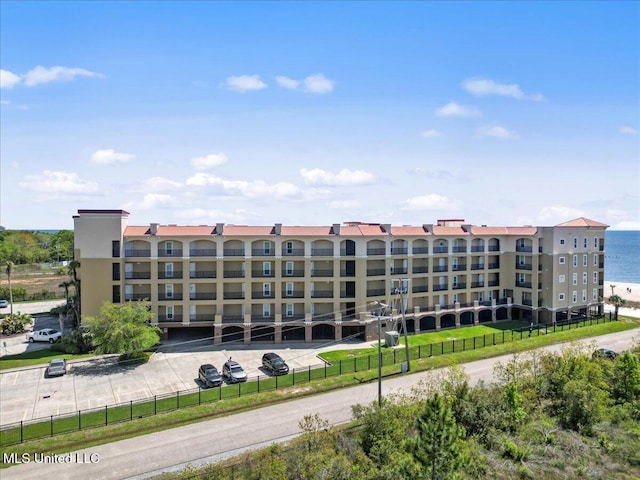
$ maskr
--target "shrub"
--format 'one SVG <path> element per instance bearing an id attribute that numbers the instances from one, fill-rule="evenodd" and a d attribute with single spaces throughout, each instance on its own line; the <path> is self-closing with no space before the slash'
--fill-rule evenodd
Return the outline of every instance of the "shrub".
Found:
<path id="1" fill-rule="evenodd" d="M 511 459 L 515 461 L 522 461 L 526 460 L 529 454 L 529 450 L 524 448 L 519 447 L 516 443 L 510 440 L 506 440 L 503 446 L 504 449 L 503 453 L 503 457 Z"/>
<path id="2" fill-rule="evenodd" d="M 29 325 L 34 321 L 30 315 L 18 313 L 13 315 L 13 319 L 9 314 L 5 316 L 0 323 L 0 328 L 3 334 L 8 335 L 24 332 L 27 325 Z"/>

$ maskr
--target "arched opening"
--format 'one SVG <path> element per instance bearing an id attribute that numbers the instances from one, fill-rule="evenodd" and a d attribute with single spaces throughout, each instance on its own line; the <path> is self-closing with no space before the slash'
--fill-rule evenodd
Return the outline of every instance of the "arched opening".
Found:
<path id="1" fill-rule="evenodd" d="M 354 339 L 365 341 L 365 334 L 366 326 L 358 326 L 342 325 L 342 336 L 343 340 L 348 338 L 349 339 Z"/>
<path id="2" fill-rule="evenodd" d="M 271 326 L 255 326 L 251 328 L 251 342 L 275 342 L 275 328 Z"/>
<path id="3" fill-rule="evenodd" d="M 295 341 L 305 341 L 305 329 L 304 325 L 286 325 L 282 327 L 282 342 Z"/>
<path id="4" fill-rule="evenodd" d="M 448 313 L 450 314 L 445 314 L 441 316 L 441 328 L 454 328 L 455 326 L 455 316 L 456 315 Z"/>
<path id="5" fill-rule="evenodd" d="M 473 312 L 469 311 L 466 311 L 462 313 L 460 317 L 460 321 L 461 325 L 473 325 L 474 323 L 474 319 Z"/>
<path id="6" fill-rule="evenodd" d="M 335 328 L 333 325 L 325 324 L 321 324 L 312 326 L 312 341 L 321 340 L 331 340 L 335 339 Z"/>
<path id="7" fill-rule="evenodd" d="M 479 323 L 491 323 L 492 321 L 492 313 L 490 309 L 479 310 Z"/>
<path id="8" fill-rule="evenodd" d="M 500 307 L 502 308 L 498 308 L 496 312 L 496 320 L 500 321 L 501 320 L 507 320 L 508 318 L 508 309 L 504 307 Z"/>
<path id="9" fill-rule="evenodd" d="M 222 342 L 225 343 L 237 342 L 242 343 L 244 342 L 244 330 L 242 327 L 234 326 L 227 327 L 222 327 Z"/>
<path id="10" fill-rule="evenodd" d="M 436 328 L 436 318 L 433 316 L 425 316 L 420 319 L 420 330 L 421 332 L 429 330 L 435 330 Z"/>

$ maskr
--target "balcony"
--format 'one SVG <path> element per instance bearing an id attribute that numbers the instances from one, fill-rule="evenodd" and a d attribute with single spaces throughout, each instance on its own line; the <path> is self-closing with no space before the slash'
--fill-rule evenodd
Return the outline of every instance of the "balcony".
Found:
<path id="1" fill-rule="evenodd" d="M 428 247 L 414 247 L 412 251 L 412 252 L 414 255 L 419 254 L 428 254 L 429 252 L 429 251 Z"/>
<path id="2" fill-rule="evenodd" d="M 252 256 L 265 256 L 269 257 L 271 256 L 275 256 L 275 254 L 274 250 L 256 249 L 252 249 L 251 254 L 252 252 Z"/>
<path id="3" fill-rule="evenodd" d="M 447 272 L 448 270 L 448 266 L 446 265 L 436 265 L 438 266 L 433 266 L 432 272 L 433 271 L 434 273 L 443 272 Z"/>
<path id="4" fill-rule="evenodd" d="M 529 252 L 529 253 L 533 251 L 533 249 L 531 245 L 516 245 L 516 252 Z"/>
<path id="5" fill-rule="evenodd" d="M 488 282 L 488 286 L 491 287 L 499 286 L 499 280 L 489 280 Z"/>
<path id="6" fill-rule="evenodd" d="M 466 250 L 466 246 L 453 246 L 452 248 L 452 252 L 455 253 L 466 253 L 467 249 Z"/>
<path id="7" fill-rule="evenodd" d="M 390 274 L 393 275 L 400 275 L 407 274 L 408 272 L 408 268 L 406 267 L 395 267 L 391 269 L 390 270 Z"/>
<path id="8" fill-rule="evenodd" d="M 282 254 L 284 256 L 304 256 L 304 248 L 294 248 L 290 249 L 283 249 Z"/>
<path id="9" fill-rule="evenodd" d="M 531 289 L 532 287 L 532 283 L 530 282 L 524 282 L 516 281 L 516 287 Z"/>
<path id="10" fill-rule="evenodd" d="M 432 289 L 434 292 L 439 291 L 443 291 L 448 290 L 448 285 L 446 284 L 437 284 L 439 285 L 434 285 Z"/>
<path id="11" fill-rule="evenodd" d="M 238 256 L 242 257 L 246 254 L 244 248 L 235 249 L 227 248 L 223 250 L 223 255 L 226 257 L 238 257 Z"/>
<path id="12" fill-rule="evenodd" d="M 252 277 L 259 278 L 271 278 L 275 277 L 275 273 L 274 270 L 269 271 L 261 270 L 252 270 Z"/>
<path id="13" fill-rule="evenodd" d="M 151 298 L 151 294 L 149 293 L 136 293 L 134 294 L 125 294 L 124 297 L 125 301 L 137 301 L 150 300 Z"/>
<path id="14" fill-rule="evenodd" d="M 433 247 L 433 253 L 436 254 L 448 253 L 448 247 L 442 246 L 444 247 L 436 246 L 438 247 Z"/>
<path id="15" fill-rule="evenodd" d="M 354 249 L 350 249 L 342 248 L 340 250 L 340 256 L 344 257 L 345 256 L 355 256 L 356 254 Z"/>
<path id="16" fill-rule="evenodd" d="M 223 295 L 223 299 L 226 300 L 233 300 L 244 299 L 245 297 L 245 293 L 243 292 L 224 292 Z"/>
<path id="17" fill-rule="evenodd" d="M 500 263 L 498 262 L 491 262 L 493 263 L 489 263 L 488 266 L 489 269 L 499 269 L 500 267 Z"/>
<path id="18" fill-rule="evenodd" d="M 423 273 L 428 273 L 428 266 L 414 266 L 412 270 L 412 273 L 416 274 Z"/>
<path id="19" fill-rule="evenodd" d="M 334 252 L 333 248 L 312 248 L 311 251 L 311 256 L 333 256 Z"/>
<path id="20" fill-rule="evenodd" d="M 282 320 L 282 322 L 298 321 L 305 320 L 305 314 L 292 314 L 290 315 L 283 315 Z"/>
<path id="21" fill-rule="evenodd" d="M 244 323 L 244 315 L 235 315 L 237 314 L 231 315 L 224 315 L 223 313 L 222 318 L 222 322 L 223 324 Z"/>
<path id="22" fill-rule="evenodd" d="M 223 273 L 223 277 L 226 278 L 244 278 L 246 273 L 242 270 L 225 270 Z"/>
<path id="23" fill-rule="evenodd" d="M 190 251 L 190 256 L 193 257 L 215 257 L 216 255 L 216 249 L 193 249 L 191 250 Z"/>
<path id="24" fill-rule="evenodd" d="M 158 256 L 161 257 L 182 257 L 183 253 L 183 249 L 159 249 L 158 252 Z"/>
<path id="25" fill-rule="evenodd" d="M 527 306 L 532 306 L 532 300 L 530 299 L 522 299 L 522 305 Z"/>
<path id="26" fill-rule="evenodd" d="M 158 278 L 161 279 L 182 279 L 183 277 L 183 272 L 181 271 L 159 271 L 158 274 Z"/>
<path id="27" fill-rule="evenodd" d="M 276 316 L 272 315 L 256 314 L 258 315 L 251 315 L 251 321 L 254 322 L 271 322 L 275 321 L 275 317 Z"/>
<path id="28" fill-rule="evenodd" d="M 125 250 L 125 257 L 150 257 L 151 253 L 150 249 L 133 249 L 129 250 Z"/>
<path id="29" fill-rule="evenodd" d="M 380 248 L 367 248 L 367 254 L 368 256 L 385 255 L 386 253 L 386 251 L 384 247 Z"/>
<path id="30" fill-rule="evenodd" d="M 383 268 L 377 268 L 375 269 L 367 269 L 367 276 L 383 276 L 386 274 L 386 270 Z"/>
<path id="31" fill-rule="evenodd" d="M 601 253 L 602 252 L 604 251 L 604 245 L 600 245 L 598 249 Z"/>
<path id="32" fill-rule="evenodd" d="M 159 293 L 158 296 L 158 300 L 161 301 L 180 301 L 184 298 L 183 297 L 182 293 L 175 293 L 175 292 L 171 294 L 163 293 Z"/>
<path id="33" fill-rule="evenodd" d="M 404 255 L 408 254 L 408 248 L 404 247 L 400 248 L 391 248 L 391 255 Z"/>
<path id="34" fill-rule="evenodd" d="M 311 298 L 333 298 L 334 295 L 332 290 L 314 290 L 311 294 Z"/>
<path id="35" fill-rule="evenodd" d="M 252 299 L 271 299 L 275 298 L 275 292 L 271 291 L 272 292 L 257 291 L 253 291 L 252 294 Z"/>
<path id="36" fill-rule="evenodd" d="M 151 273 L 150 271 L 148 272 L 125 272 L 125 279 L 150 279 L 151 277 Z"/>
<path id="37" fill-rule="evenodd" d="M 453 290 L 467 289 L 466 288 L 466 283 L 458 282 L 460 283 L 455 284 L 455 282 L 452 286 Z"/>
<path id="38" fill-rule="evenodd" d="M 214 292 L 204 292 L 200 293 L 196 292 L 194 293 L 190 293 L 190 300 L 216 300 L 216 293 Z"/>
<path id="39" fill-rule="evenodd" d="M 471 264 L 471 270 L 484 270 L 485 266 L 485 264 L 483 263 L 478 263 L 476 264 Z"/>
<path id="40" fill-rule="evenodd" d="M 344 290 L 341 290 L 340 293 L 340 298 L 355 298 L 355 292 L 348 292 Z"/>
<path id="41" fill-rule="evenodd" d="M 532 264 L 528 264 L 516 263 L 515 269 L 525 270 L 532 270 Z"/>
<path id="42" fill-rule="evenodd" d="M 215 320 L 215 315 L 213 314 L 196 314 L 194 315 L 190 315 L 190 319 L 188 319 L 192 322 L 214 322 Z"/>
<path id="43" fill-rule="evenodd" d="M 166 322 L 173 322 L 182 323 L 183 316 L 181 315 L 174 315 L 170 316 L 166 315 L 158 315 L 158 321 L 159 323 Z"/>
<path id="44" fill-rule="evenodd" d="M 314 269 L 311 273 L 311 277 L 332 277 L 334 276 L 334 272 L 332 269 L 328 270 Z"/>
<path id="45" fill-rule="evenodd" d="M 484 287 L 485 283 L 484 281 L 477 281 L 475 282 L 471 282 L 471 288 L 480 288 Z"/>
<path id="46" fill-rule="evenodd" d="M 412 289 L 412 293 L 421 293 L 428 292 L 428 286 L 426 285 L 423 285 L 419 286 L 413 286 Z"/>
<path id="47" fill-rule="evenodd" d="M 386 291 L 385 287 L 380 289 L 367 289 L 366 293 L 367 297 L 380 296 L 384 296 L 386 295 Z"/>
<path id="48" fill-rule="evenodd" d="M 321 314 L 315 315 L 312 317 L 312 321 L 316 322 L 325 321 L 335 321 L 335 315 L 332 313 L 329 313 L 325 314 Z"/>
<path id="49" fill-rule="evenodd" d="M 197 279 L 206 278 L 212 279 L 216 278 L 216 271 L 206 271 L 202 270 L 204 271 L 191 271 L 189 275 L 189 278 L 193 279 Z"/>
<path id="50" fill-rule="evenodd" d="M 288 291 L 284 290 L 282 292 L 282 297 L 283 299 L 292 298 L 304 298 L 304 291 L 292 291 L 286 292 Z"/>
<path id="51" fill-rule="evenodd" d="M 500 249 L 499 245 L 489 245 L 488 247 L 488 251 L 491 252 L 496 252 L 500 250 Z"/>
<path id="52" fill-rule="evenodd" d="M 465 264 L 458 264 L 456 265 L 452 265 L 452 270 L 455 271 L 466 271 L 467 269 L 467 265 Z"/>
<path id="53" fill-rule="evenodd" d="M 283 272 L 283 276 L 286 277 L 304 277 L 304 270 L 302 269 L 296 269 L 292 270 L 286 270 Z"/>
<path id="54" fill-rule="evenodd" d="M 474 253 L 484 252 L 485 250 L 484 246 L 471 246 L 471 252 Z"/>

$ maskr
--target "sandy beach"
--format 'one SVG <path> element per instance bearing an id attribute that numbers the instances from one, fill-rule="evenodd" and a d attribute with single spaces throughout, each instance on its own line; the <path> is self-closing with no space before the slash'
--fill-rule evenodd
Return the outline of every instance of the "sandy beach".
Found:
<path id="1" fill-rule="evenodd" d="M 605 299 L 612 295 L 612 291 L 611 287 L 614 286 L 613 292 L 624 300 L 634 302 L 640 302 L 640 284 L 619 282 L 611 281 L 612 282 L 604 281 L 604 295 Z"/>

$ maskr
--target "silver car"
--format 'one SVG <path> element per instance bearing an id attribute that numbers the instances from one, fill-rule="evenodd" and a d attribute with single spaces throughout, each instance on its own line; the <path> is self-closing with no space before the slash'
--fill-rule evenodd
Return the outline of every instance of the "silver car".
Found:
<path id="1" fill-rule="evenodd" d="M 64 375 L 67 370 L 67 365 L 65 359 L 57 358 L 50 361 L 48 366 L 46 372 L 48 376 L 57 376 Z"/>

